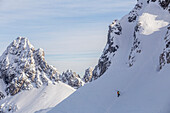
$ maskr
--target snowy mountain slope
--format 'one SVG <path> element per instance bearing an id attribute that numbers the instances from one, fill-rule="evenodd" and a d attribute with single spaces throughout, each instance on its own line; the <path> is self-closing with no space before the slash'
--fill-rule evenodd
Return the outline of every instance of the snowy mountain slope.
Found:
<path id="1" fill-rule="evenodd" d="M 119 47 L 114 55 L 110 55 L 110 52 L 106 55 L 107 59 L 104 63 L 111 62 L 107 67 L 104 73 L 99 79 L 99 75 L 96 80 L 86 85 L 78 90 L 73 94 L 55 107 L 47 113 L 170 113 L 170 93 L 169 89 L 170 85 L 170 75 L 169 77 L 170 69 L 170 55 L 169 29 L 170 19 L 170 15 L 169 8 L 170 10 L 169 0 L 138 0 L 138 2 L 134 9 L 127 15 L 117 22 L 121 26 L 122 30 L 121 34 L 116 38 L 114 37 L 118 35 L 116 35 L 114 30 L 110 32 L 110 37 L 113 41 L 108 49 L 104 49 L 103 56 L 106 50 L 109 50 L 110 47 L 116 47 L 113 45 L 118 45 Z M 120 97 L 118 98 L 116 93 L 119 89 L 120 93 Z M 113 25 L 117 26 L 117 24 L 112 24 Z"/>
<path id="2" fill-rule="evenodd" d="M 6 85 L 7 85 L 5 91 L 8 94 L 14 95 L 21 91 L 22 90 L 28 90 L 33 88 L 34 87 L 38 88 L 44 84 L 47 84 L 51 83 L 55 84 L 59 81 L 63 81 L 62 80 L 65 76 L 61 76 L 57 69 L 50 65 L 45 61 L 45 57 L 43 49 L 40 48 L 36 50 L 35 49 L 30 43 L 28 39 L 23 37 L 19 37 L 11 43 L 7 48 L 6 50 L 0 58 L 0 78 L 2 78 Z M 79 76 L 75 76 L 74 78 L 72 77 L 68 78 L 68 81 L 78 82 L 72 79 L 80 80 L 78 81 L 83 84 L 83 82 Z M 75 86 L 78 88 L 82 86 L 83 85 L 78 85 L 80 86 Z M 70 85 L 72 84 L 67 84 Z"/>
<path id="3" fill-rule="evenodd" d="M 22 91 L 22 92 L 17 94 L 13 96 L 9 96 L 4 99 L 0 101 L 1 109 L 0 108 L 1 113 L 2 111 L 6 113 L 7 112 L 25 113 L 33 113 L 40 110 L 41 109 L 45 109 L 56 106 L 59 103 L 66 98 L 75 91 L 74 89 L 67 85 L 61 82 L 57 83 L 59 84 L 54 85 L 50 83 L 48 86 L 41 87 L 37 89 L 38 88 L 33 88 L 32 90 L 26 91 Z"/>
<path id="4" fill-rule="evenodd" d="M 61 81 L 59 72 L 52 66 L 47 64 L 46 60 L 45 62 L 45 57 L 43 49 L 39 49 L 35 50 L 33 46 L 32 46 L 27 38 L 19 37 L 11 43 L 7 48 L 6 50 L 0 58 L 0 112 L 7 113 L 7 112 L 28 113 L 35 113 L 33 112 L 38 111 L 41 109 L 46 109 L 50 107 L 53 107 L 63 100 L 75 91 L 76 90 L 66 84 L 62 83 Z M 72 79 L 73 78 L 68 79 L 71 81 Z"/>
<path id="5" fill-rule="evenodd" d="M 149 9 L 148 5 L 157 4 L 157 6 L 152 6 L 155 7 L 159 7 L 165 10 L 170 12 L 170 7 L 169 5 L 170 1 L 168 0 L 137 0 L 138 3 L 136 5 L 133 10 L 129 13 L 128 18 L 128 22 L 134 24 L 134 26 L 132 28 L 138 30 L 138 28 L 140 24 L 144 27 L 145 27 L 143 32 L 146 34 L 148 33 L 152 33 L 155 30 L 159 30 L 158 25 L 159 27 L 166 26 L 167 24 L 167 22 L 163 23 L 158 20 L 159 21 L 152 21 L 152 18 L 158 18 L 155 16 L 160 14 L 160 12 L 161 11 L 157 10 L 159 13 L 153 12 L 154 8 L 150 9 Z M 108 39 L 108 40 L 105 48 L 98 62 L 98 63 L 93 71 L 93 75 L 91 80 L 88 81 L 92 81 L 95 80 L 98 78 L 103 75 L 111 64 L 111 59 L 112 59 L 119 48 L 118 44 L 115 40 L 119 38 L 119 37 L 122 33 L 122 27 L 121 29 L 122 22 L 121 24 L 116 20 L 109 26 Z M 139 22 L 141 18 L 144 22 L 145 17 L 149 17 L 146 19 L 148 23 L 145 22 L 142 23 L 138 22 L 138 25 L 137 23 L 137 19 L 139 19 Z M 145 14 L 144 10 L 150 11 L 151 9 L 151 13 L 156 13 L 152 15 L 149 15 L 149 12 Z M 138 45 L 138 43 L 140 43 L 137 38 L 135 40 L 134 47 Z M 141 51 L 139 47 L 137 48 L 131 48 L 134 49 L 139 53 Z M 131 62 L 133 62 L 133 53 L 131 53 L 130 58 Z M 144 15 L 139 18 L 139 14 L 140 16 L 142 12 L 143 14 Z M 132 31 L 134 30 L 129 30 L 129 33 Z M 136 33 L 130 33 L 132 34 L 136 35 Z M 134 64 L 129 63 L 130 66 Z M 131 25 L 128 25 L 129 27 L 129 29 Z M 135 25 L 136 26 L 136 28 L 134 28 Z M 126 35 L 129 36 L 131 35 Z M 164 18 L 163 16 L 162 18 Z M 151 26 L 148 26 L 149 25 Z"/>

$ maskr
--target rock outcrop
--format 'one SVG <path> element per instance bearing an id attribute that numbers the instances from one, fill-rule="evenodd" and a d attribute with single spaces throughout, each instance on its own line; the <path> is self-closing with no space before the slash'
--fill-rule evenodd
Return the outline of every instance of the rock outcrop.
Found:
<path id="1" fill-rule="evenodd" d="M 169 3 L 170 5 L 170 0 L 148 0 L 147 3 L 154 2 L 158 2 L 160 6 L 164 9 L 168 10 L 170 14 L 170 7 Z"/>
<path id="2" fill-rule="evenodd" d="M 83 81 L 86 83 L 90 82 L 92 79 L 93 73 L 93 69 L 91 68 L 89 68 L 85 70 L 85 74 L 83 78 Z"/>
<path id="3" fill-rule="evenodd" d="M 76 75 L 76 72 L 71 71 L 73 70 L 67 70 L 67 71 L 62 73 L 62 75 L 60 75 L 60 79 L 62 82 L 67 84 L 76 89 L 77 89 L 84 85 L 84 82 L 83 81 L 77 73 Z"/>
<path id="4" fill-rule="evenodd" d="M 141 23 L 137 24 L 134 31 L 134 35 L 132 36 L 134 36 L 133 45 L 130 52 L 128 66 L 129 64 L 129 67 L 133 66 L 133 64 L 136 60 L 136 54 L 137 54 L 141 53 L 142 49 L 141 50 L 140 43 L 141 43 L 137 36 L 138 32 L 139 34 L 140 28 L 140 24 Z"/>
<path id="5" fill-rule="evenodd" d="M 168 30 L 164 39 L 165 41 L 165 46 L 163 52 L 160 56 L 159 61 L 159 69 L 157 70 L 161 70 L 163 67 L 164 66 L 167 64 L 170 64 L 170 24 L 167 28 Z"/>
<path id="6" fill-rule="evenodd" d="M 0 72 L 1 77 L 6 85 L 6 93 L 9 94 L 14 95 L 21 91 L 22 90 L 28 90 L 34 87 L 38 87 L 37 88 L 44 84 L 48 84 L 49 82 L 53 83 L 57 82 L 59 77 L 59 73 L 57 71 L 54 67 L 47 64 L 44 57 L 44 53 L 43 49 L 39 48 L 41 49 L 35 50 L 34 48 L 30 43 L 27 38 L 18 37 L 18 38 L 11 43 L 7 48 L 7 49 L 0 58 Z"/>
<path id="7" fill-rule="evenodd" d="M 132 46 L 129 55 L 128 61 L 127 63 L 129 67 L 132 67 L 134 64 L 136 60 L 137 55 L 141 54 L 142 53 L 141 42 L 140 38 L 138 36 L 143 28 L 141 27 L 141 23 L 139 22 L 139 18 L 141 15 L 141 13 L 145 8 L 146 7 L 151 4 L 155 4 L 161 7 L 160 10 L 162 10 L 162 9 L 169 12 L 170 14 L 170 1 L 168 0 L 137 0 L 137 3 L 130 13 L 126 16 L 128 23 L 135 26 L 134 29 L 132 40 Z M 106 46 L 98 62 L 93 71 L 92 79 L 90 81 L 96 80 L 99 77 L 104 74 L 111 64 L 111 60 L 120 47 L 117 40 L 121 37 L 122 31 L 124 30 L 118 20 L 115 20 L 109 27 L 108 38 Z M 163 62 L 168 62 L 169 54 L 169 49 L 168 51 L 166 47 L 166 51 L 164 48 L 164 52 L 161 54 L 160 59 L 160 65 L 165 65 L 164 64 Z M 170 36 L 168 35 L 169 31 L 166 36 L 166 37 Z M 168 40 L 168 38 L 164 39 L 166 40 Z M 163 57 L 167 57 L 166 59 Z M 166 42 L 167 43 L 169 41 L 166 41 Z M 160 66 L 161 69 L 162 66 Z"/>
<path id="8" fill-rule="evenodd" d="M 107 43 L 103 52 L 103 53 L 100 58 L 97 65 L 93 71 L 92 81 L 93 80 L 95 80 L 103 74 L 104 74 L 104 73 L 108 68 L 111 64 L 111 61 L 116 52 L 119 48 L 119 46 L 117 42 L 117 38 L 119 38 L 119 36 L 120 36 L 122 32 L 122 28 L 118 20 L 115 20 L 109 27 L 108 36 Z"/>

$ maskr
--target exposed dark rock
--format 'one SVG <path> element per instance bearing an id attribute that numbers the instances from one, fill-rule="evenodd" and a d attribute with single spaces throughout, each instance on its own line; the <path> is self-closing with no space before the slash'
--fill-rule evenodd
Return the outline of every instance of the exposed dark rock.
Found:
<path id="1" fill-rule="evenodd" d="M 170 24 L 167 28 L 168 30 L 164 39 L 165 41 L 165 45 L 166 45 L 164 49 L 162 54 L 160 55 L 159 60 L 159 69 L 157 70 L 161 70 L 163 66 L 167 65 L 165 64 L 170 64 Z"/>
<path id="2" fill-rule="evenodd" d="M 0 100 L 4 99 L 5 97 L 5 96 L 1 91 L 0 93 Z"/>
<path id="3" fill-rule="evenodd" d="M 115 54 L 118 49 L 119 49 L 119 45 L 116 44 L 115 41 L 118 36 L 122 34 L 122 28 L 120 24 L 116 19 L 109 27 L 108 36 L 108 38 L 107 43 L 102 55 L 101 56 L 98 62 L 98 64 L 93 71 L 93 75 L 91 80 L 95 80 L 99 77 L 104 74 L 107 69 L 108 69 L 111 64 L 111 60 Z"/>
<path id="4" fill-rule="evenodd" d="M 164 9 L 170 9 L 169 3 L 170 5 L 170 0 L 159 0 L 160 6 Z"/>
<path id="5" fill-rule="evenodd" d="M 70 85 L 70 86 L 75 88 L 76 89 L 77 89 L 84 85 L 84 82 L 83 81 L 78 74 L 77 74 L 71 70 L 67 70 L 65 73 L 64 71 L 62 75 L 60 75 L 60 78 L 62 82 L 67 84 Z"/>
<path id="6" fill-rule="evenodd" d="M 170 5 L 170 0 L 148 0 L 147 2 L 149 5 L 150 1 L 153 2 L 159 1 L 158 2 L 162 8 L 168 10 L 170 14 L 170 7 L 169 3 Z"/>
<path id="7" fill-rule="evenodd" d="M 86 83 L 90 82 L 92 78 L 93 74 L 93 69 L 91 68 L 89 68 L 85 70 L 85 74 L 83 78 L 83 81 Z"/>
<path id="8" fill-rule="evenodd" d="M 141 53 L 142 50 L 140 48 L 140 43 L 141 43 L 137 37 L 136 38 L 136 33 L 138 33 L 140 28 L 140 25 L 142 24 L 138 23 L 135 28 L 134 32 L 134 36 L 133 47 L 132 45 L 131 51 L 129 57 L 129 62 L 128 63 L 129 67 L 133 66 L 134 62 L 135 62 L 135 58 L 137 53 Z"/>
<path id="9" fill-rule="evenodd" d="M 138 11 L 141 9 L 143 4 L 141 3 L 137 3 L 139 4 L 136 4 L 134 8 L 129 14 L 128 21 L 131 22 L 135 22 L 137 18 L 139 15 L 138 16 Z"/>

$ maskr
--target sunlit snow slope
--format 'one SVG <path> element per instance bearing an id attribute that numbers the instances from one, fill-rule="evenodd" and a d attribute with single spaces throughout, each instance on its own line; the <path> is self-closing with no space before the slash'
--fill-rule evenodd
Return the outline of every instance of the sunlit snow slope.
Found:
<path id="1" fill-rule="evenodd" d="M 63 83 L 61 79 L 62 77 L 59 73 L 56 68 L 50 65 L 45 61 L 45 57 L 43 49 L 39 49 L 35 50 L 36 49 L 32 46 L 27 38 L 19 37 L 11 43 L 7 48 L 0 58 L 0 113 L 7 113 L 11 112 L 22 113 L 33 113 L 42 109 L 47 109 L 55 106 L 75 91 L 72 87 L 67 85 L 68 84 Z M 74 86 L 78 85 L 80 86 L 78 81 L 82 81 L 76 79 L 76 75 L 72 80 L 72 75 L 70 74 L 71 77 L 66 80 L 69 80 L 76 84 Z"/>
<path id="2" fill-rule="evenodd" d="M 26 113 L 33 113 L 42 109 L 47 109 L 55 106 L 59 103 L 66 98 L 75 91 L 74 89 L 67 85 L 61 82 L 57 83 L 59 84 L 54 85 L 50 83 L 48 86 L 43 86 L 37 89 L 38 88 L 34 88 L 32 89 L 27 91 L 23 91 L 20 93 L 14 96 L 9 96 L 2 100 L 0 102 L 1 107 L 4 107 L 1 109 L 4 109 L 3 112 L 7 112 Z M 11 110 L 9 112 L 9 110 L 11 106 Z"/>
<path id="3" fill-rule="evenodd" d="M 169 0 L 138 0 L 137 4 L 133 10 L 119 21 L 115 21 L 110 27 L 110 32 L 109 38 L 113 41 L 112 45 L 117 45 L 117 50 L 115 54 L 108 57 L 111 59 L 111 64 L 106 71 L 101 77 L 79 89 L 73 94 L 65 100 L 49 111 L 48 113 L 170 113 L 170 72 L 170 25 Z M 120 25 L 122 29 L 120 35 L 116 34 L 115 28 Z M 117 90 L 121 91 L 120 92 L 120 97 L 117 97 Z M 160 4 L 162 3 L 167 3 L 164 5 Z"/>

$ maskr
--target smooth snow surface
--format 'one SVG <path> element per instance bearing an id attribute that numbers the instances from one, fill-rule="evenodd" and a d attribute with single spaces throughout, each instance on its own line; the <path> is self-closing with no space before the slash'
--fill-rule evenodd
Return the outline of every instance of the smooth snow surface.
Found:
<path id="1" fill-rule="evenodd" d="M 79 89 L 73 94 L 55 107 L 47 113 L 170 113 L 170 76 L 170 65 L 165 65 L 161 71 L 156 71 L 159 64 L 159 58 L 161 53 L 163 52 L 165 41 L 164 39 L 167 32 L 167 25 L 170 24 L 170 17 L 169 13 L 156 5 L 151 3 L 140 11 L 138 19 L 134 23 L 130 23 L 127 21 L 128 16 L 126 16 L 119 22 L 122 27 L 122 34 L 119 40 L 120 47 L 117 53 L 112 60 L 112 64 L 106 72 L 100 78 L 93 82 L 88 84 L 83 87 Z M 141 52 L 134 54 L 135 59 L 131 68 L 127 64 L 130 51 L 133 44 L 134 38 L 134 34 L 135 26 L 141 23 L 140 30 L 135 32 L 135 38 L 140 42 L 139 45 Z M 120 90 L 120 96 L 118 99 L 116 91 Z"/>
<path id="2" fill-rule="evenodd" d="M 149 5 L 145 7 L 147 8 L 145 8 L 143 13 L 139 18 L 139 23 L 141 24 L 142 30 L 142 34 L 147 35 L 149 35 L 155 32 L 155 31 L 159 31 L 162 28 L 168 25 L 170 20 L 170 18 L 167 14 L 166 12 L 161 12 L 160 9 L 161 9 L 158 5 L 152 4 Z"/>
<path id="3" fill-rule="evenodd" d="M 38 88 L 33 88 L 32 90 L 24 91 L 14 96 L 10 96 L 5 98 L 5 99 L 0 101 L 0 104 L 1 106 L 16 105 L 17 107 L 16 113 L 33 113 L 42 109 L 47 109 L 55 106 L 59 103 L 66 98 L 75 91 L 74 89 L 67 85 L 63 83 L 60 82 L 55 85 L 51 84 L 50 84 L 47 86 L 43 86 L 37 89 Z"/>

